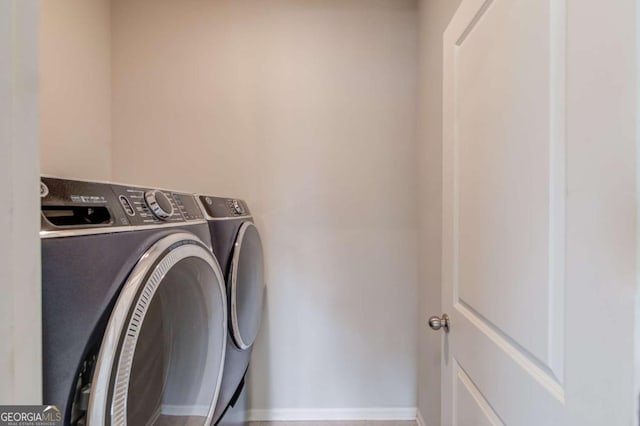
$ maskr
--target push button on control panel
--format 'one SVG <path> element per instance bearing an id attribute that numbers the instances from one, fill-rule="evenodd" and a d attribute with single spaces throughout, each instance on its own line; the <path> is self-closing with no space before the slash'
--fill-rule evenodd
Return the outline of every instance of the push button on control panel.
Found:
<path id="1" fill-rule="evenodd" d="M 128 198 L 123 195 L 121 195 L 120 197 L 119 195 L 119 200 L 123 208 L 127 215 L 131 216 L 135 216 L 135 211 L 132 205 L 128 199 Z"/>
<path id="2" fill-rule="evenodd" d="M 228 200 L 227 201 L 227 206 L 230 208 L 232 215 L 236 216 L 245 214 L 245 211 L 240 201 L 236 199 L 230 199 Z"/>
<path id="3" fill-rule="evenodd" d="M 244 213 L 244 210 L 239 202 L 239 201 L 234 199 L 232 202 L 233 210 L 234 208 L 235 213 L 240 215 Z"/>
<path id="4" fill-rule="evenodd" d="M 203 217 L 194 197 L 190 195 L 177 193 L 172 193 L 173 198 L 179 211 L 183 215 L 184 219 L 189 221 L 202 219 Z"/>

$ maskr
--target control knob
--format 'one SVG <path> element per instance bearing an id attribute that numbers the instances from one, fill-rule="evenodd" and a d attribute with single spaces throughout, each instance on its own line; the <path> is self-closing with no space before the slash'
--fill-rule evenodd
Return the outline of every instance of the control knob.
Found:
<path id="1" fill-rule="evenodd" d="M 159 190 L 153 190 L 145 192 L 144 197 L 146 203 L 149 208 L 154 215 L 161 220 L 165 220 L 169 218 L 173 215 L 174 211 L 173 206 L 170 199 L 163 192 Z"/>

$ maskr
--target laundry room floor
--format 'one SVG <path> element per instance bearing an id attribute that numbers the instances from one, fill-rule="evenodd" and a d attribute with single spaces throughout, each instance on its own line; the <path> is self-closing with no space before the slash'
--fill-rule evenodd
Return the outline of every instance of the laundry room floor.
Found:
<path id="1" fill-rule="evenodd" d="M 417 426 L 417 421 L 294 421 L 290 422 L 278 421 L 272 422 L 250 422 L 248 426 Z"/>

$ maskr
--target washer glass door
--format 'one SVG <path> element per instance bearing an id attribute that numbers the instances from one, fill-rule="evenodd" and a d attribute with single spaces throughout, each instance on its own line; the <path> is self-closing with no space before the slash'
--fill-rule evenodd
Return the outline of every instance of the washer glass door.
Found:
<path id="1" fill-rule="evenodd" d="M 171 425 L 178 424 L 201 425 L 209 424 L 217 398 L 224 360 L 226 336 L 226 300 L 221 270 L 208 249 L 193 234 L 177 233 L 158 241 L 142 258 L 125 284 L 111 316 L 99 355 L 91 391 L 88 414 L 89 424 L 146 425 L 154 424 Z"/>
<path id="2" fill-rule="evenodd" d="M 261 321 L 264 297 L 264 287 L 263 252 L 259 234 L 254 224 L 250 222 L 244 222 L 241 226 L 235 243 L 229 279 L 231 328 L 233 340 L 237 347 L 243 350 L 248 349 L 254 342 L 259 330 Z"/>

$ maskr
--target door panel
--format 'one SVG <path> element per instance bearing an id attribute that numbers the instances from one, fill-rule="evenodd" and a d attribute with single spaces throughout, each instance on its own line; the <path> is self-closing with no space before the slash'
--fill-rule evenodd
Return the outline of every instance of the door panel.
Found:
<path id="1" fill-rule="evenodd" d="M 454 138 L 455 150 L 453 164 L 456 182 L 454 207 L 458 212 L 453 238 L 457 244 L 457 263 L 452 266 L 458 275 L 455 284 L 456 300 L 526 352 L 528 356 L 551 368 L 552 333 L 562 327 L 552 323 L 553 297 L 551 293 L 553 274 L 549 260 L 555 243 L 551 238 L 550 227 L 552 222 L 551 199 L 556 182 L 551 181 L 550 170 L 552 166 L 550 152 L 554 145 L 564 143 L 550 137 L 552 96 L 550 68 L 549 2 L 525 1 L 494 1 L 479 12 L 454 45 L 454 110 L 457 132 Z M 508 298 L 509 303 L 496 303 L 503 295 Z M 556 322 L 563 317 L 560 311 Z M 562 354 L 554 354 L 559 361 Z"/>
<path id="2" fill-rule="evenodd" d="M 442 425 L 506 424 L 515 425 L 637 425 L 636 392 L 633 387 L 635 302 L 637 298 L 637 91 L 637 1 L 604 2 L 596 0 L 463 0 L 443 37 L 443 189 L 442 280 L 443 311 L 450 316 L 449 331 L 443 338 Z"/>
<path id="3" fill-rule="evenodd" d="M 454 424 L 457 426 L 471 425 L 478 426 L 500 426 L 505 425 L 489 404 L 484 398 L 482 394 L 464 371 L 456 364 L 454 370 L 456 374 L 454 388 L 454 399 L 456 403 Z"/>
<path id="4" fill-rule="evenodd" d="M 564 272 L 565 104 L 564 76 L 565 72 L 565 10 L 562 2 L 523 0 L 464 1 L 445 34 L 444 47 L 445 80 L 444 93 L 444 198 L 443 259 L 444 305 L 451 318 L 450 358 L 447 363 L 449 388 L 444 416 L 457 417 L 459 424 L 476 424 L 461 420 L 467 416 L 485 424 L 539 425 L 542 418 L 548 424 L 562 424 L 565 395 L 563 384 Z"/>

